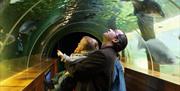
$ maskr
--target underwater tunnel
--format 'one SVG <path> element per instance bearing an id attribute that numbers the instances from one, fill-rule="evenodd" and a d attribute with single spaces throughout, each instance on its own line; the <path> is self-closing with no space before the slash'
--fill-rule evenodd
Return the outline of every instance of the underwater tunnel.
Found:
<path id="1" fill-rule="evenodd" d="M 103 33 L 107 31 L 107 29 L 119 29 L 126 33 L 128 40 L 128 45 L 126 49 L 119 53 L 121 57 L 120 58 L 125 70 L 124 74 L 125 78 L 127 91 L 134 91 L 135 88 L 138 91 L 180 91 L 180 21 L 180 2 L 177 0 L 2 0 L 0 3 L 0 91 L 49 91 L 52 87 L 46 84 L 45 81 L 51 81 L 56 75 L 58 73 L 64 70 L 64 65 L 57 56 L 57 49 L 60 49 L 64 54 L 70 55 L 75 49 L 83 36 L 89 36 L 95 38 L 101 46 Z"/>

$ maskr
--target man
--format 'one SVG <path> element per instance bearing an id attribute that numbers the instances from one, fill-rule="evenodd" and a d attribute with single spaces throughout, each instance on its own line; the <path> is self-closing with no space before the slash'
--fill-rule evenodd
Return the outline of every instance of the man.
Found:
<path id="1" fill-rule="evenodd" d="M 78 44 L 78 45 L 74 51 L 74 53 L 72 53 L 70 57 L 65 54 L 62 55 L 62 52 L 59 50 L 57 50 L 57 55 L 61 57 L 61 61 L 65 62 L 68 61 L 72 63 L 70 64 L 76 63 L 82 61 L 80 60 L 75 60 L 81 58 L 85 58 L 88 54 L 98 49 L 99 49 L 98 41 L 91 37 L 87 36 L 83 36 L 79 43 Z M 59 79 L 58 84 L 55 85 L 55 89 L 52 91 L 73 91 L 74 88 L 76 84 L 76 80 L 68 73 L 68 71 L 64 73 Z"/>
<path id="2" fill-rule="evenodd" d="M 82 61 L 72 64 L 69 62 L 65 62 L 66 68 L 70 74 L 72 74 L 75 79 L 77 80 L 77 84 L 75 88 L 75 91 L 109 91 L 113 90 L 111 88 L 113 78 L 113 74 L 114 62 L 117 57 L 117 53 L 125 48 L 127 44 L 127 38 L 125 34 L 122 31 L 118 30 L 114 30 L 110 29 L 108 31 L 103 34 L 103 39 L 101 49 L 94 52 L 90 54 L 85 58 L 79 59 L 77 59 Z"/>

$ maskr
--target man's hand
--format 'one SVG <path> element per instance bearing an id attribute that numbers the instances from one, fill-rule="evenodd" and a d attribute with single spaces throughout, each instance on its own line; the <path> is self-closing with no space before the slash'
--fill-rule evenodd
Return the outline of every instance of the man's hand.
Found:
<path id="1" fill-rule="evenodd" d="M 58 57 L 63 57 L 63 53 L 59 50 L 57 50 L 57 53 Z"/>

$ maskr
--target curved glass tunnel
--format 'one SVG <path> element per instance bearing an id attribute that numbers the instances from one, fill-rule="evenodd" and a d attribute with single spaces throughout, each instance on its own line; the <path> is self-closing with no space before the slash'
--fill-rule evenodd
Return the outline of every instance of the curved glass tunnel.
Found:
<path id="1" fill-rule="evenodd" d="M 117 28 L 123 30 L 127 34 L 129 43 L 127 47 L 124 51 L 120 53 L 122 57 L 121 57 L 124 64 L 131 65 L 138 68 L 155 71 L 172 76 L 179 79 L 180 75 L 180 22 L 177 20 L 180 20 L 180 3 L 176 0 L 154 0 L 153 3 L 147 3 L 148 0 L 1 0 L 0 5 L 0 27 L 0 81 L 6 80 L 8 78 L 19 73 L 20 72 L 31 67 L 32 67 L 48 58 L 57 58 L 56 51 L 57 49 L 61 49 L 64 52 L 69 55 L 73 52 L 82 36 L 90 36 L 96 38 L 100 45 L 102 40 L 102 34 L 109 28 Z M 144 2 L 144 6 L 140 2 Z"/>

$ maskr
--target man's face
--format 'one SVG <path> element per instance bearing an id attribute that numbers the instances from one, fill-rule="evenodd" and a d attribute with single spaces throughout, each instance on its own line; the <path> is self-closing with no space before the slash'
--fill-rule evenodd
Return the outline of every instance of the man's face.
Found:
<path id="1" fill-rule="evenodd" d="M 103 34 L 103 41 L 112 41 L 115 37 L 116 39 L 116 35 L 115 31 L 114 31 L 111 29 L 108 30 L 108 31 Z"/>

